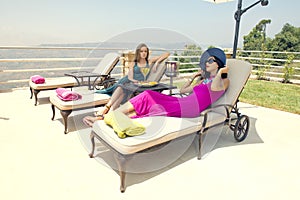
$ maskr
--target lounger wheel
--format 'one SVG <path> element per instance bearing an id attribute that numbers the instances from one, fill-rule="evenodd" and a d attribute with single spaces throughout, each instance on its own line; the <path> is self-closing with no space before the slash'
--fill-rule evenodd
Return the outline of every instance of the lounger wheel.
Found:
<path id="1" fill-rule="evenodd" d="M 249 117 L 245 115 L 241 115 L 237 120 L 235 124 L 234 131 L 234 137 L 236 141 L 240 142 L 244 140 L 247 136 L 249 129 L 249 123 L 250 125 Z"/>

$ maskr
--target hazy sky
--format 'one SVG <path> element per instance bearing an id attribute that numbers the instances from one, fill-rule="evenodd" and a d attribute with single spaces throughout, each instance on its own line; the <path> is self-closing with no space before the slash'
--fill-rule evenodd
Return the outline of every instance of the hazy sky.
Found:
<path id="1" fill-rule="evenodd" d="M 98 42 L 109 40 L 110 38 L 125 32 L 143 28 L 157 28 L 175 31 L 188 37 L 200 44 L 206 44 L 219 46 L 225 44 L 233 44 L 235 21 L 233 15 L 237 8 L 237 0 L 231 2 L 219 4 L 215 4 L 200 0 L 0 0 L 0 46 L 13 45 L 36 45 L 48 43 L 75 43 Z M 272 19 L 271 24 L 267 26 L 267 36 L 273 38 L 275 34 L 279 33 L 285 23 L 289 23 L 294 26 L 300 27 L 300 16 L 299 11 L 300 5 L 300 1 L 294 0 L 269 0 L 269 6 L 263 7 L 259 4 L 246 12 L 242 17 L 240 32 L 240 39 L 251 31 L 254 26 L 262 19 Z M 243 0 L 243 8 L 247 7 L 257 0 Z"/>

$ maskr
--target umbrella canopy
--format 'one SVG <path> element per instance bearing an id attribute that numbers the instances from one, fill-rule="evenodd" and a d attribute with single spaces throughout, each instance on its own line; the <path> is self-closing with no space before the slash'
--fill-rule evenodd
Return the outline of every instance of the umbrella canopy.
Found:
<path id="1" fill-rule="evenodd" d="M 215 4 L 228 2 L 233 1 L 235 0 L 203 0 L 205 1 L 215 3 Z"/>

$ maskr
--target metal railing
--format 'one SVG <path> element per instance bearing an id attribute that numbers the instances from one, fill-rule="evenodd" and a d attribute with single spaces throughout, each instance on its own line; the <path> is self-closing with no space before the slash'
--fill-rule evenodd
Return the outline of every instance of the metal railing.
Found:
<path id="1" fill-rule="evenodd" d="M 250 51 L 240 50 L 238 54 L 238 59 L 246 60 L 246 61 L 250 62 L 253 66 L 252 74 L 258 78 L 265 79 L 271 79 L 280 81 L 284 81 L 284 77 L 290 76 L 290 82 L 300 83 L 300 52 L 296 52 L 264 51 Z"/>
<path id="2" fill-rule="evenodd" d="M 21 87 L 27 87 L 30 76 L 37 74 L 47 77 L 57 77 L 64 76 L 64 73 L 79 70 L 87 70 L 92 71 L 97 64 L 102 58 L 105 52 L 115 51 L 120 53 L 129 50 L 125 48 L 106 48 L 84 47 L 50 47 L 36 46 L 32 47 L 20 46 L 2 46 L 0 49 L 0 91 Z M 294 54 L 294 59 L 292 60 L 294 73 L 292 75 L 293 82 L 296 82 L 300 80 L 300 52 L 248 51 L 241 51 L 240 49 L 236 58 L 248 61 L 254 66 L 252 74 L 258 76 L 258 74 L 268 78 L 283 79 L 285 65 L 288 60 L 287 55 Z M 168 51 L 171 53 L 170 60 L 176 60 L 180 62 L 179 72 L 183 75 L 188 72 L 192 72 L 198 69 L 198 63 L 202 52 L 194 53 L 194 56 L 183 56 L 177 53 L 186 51 L 186 49 L 151 49 L 153 54 L 157 53 L 160 51 Z M 119 64 L 115 68 L 112 73 L 112 76 L 122 76 L 121 69 L 123 66 Z M 178 55 L 174 55 L 175 51 Z"/>

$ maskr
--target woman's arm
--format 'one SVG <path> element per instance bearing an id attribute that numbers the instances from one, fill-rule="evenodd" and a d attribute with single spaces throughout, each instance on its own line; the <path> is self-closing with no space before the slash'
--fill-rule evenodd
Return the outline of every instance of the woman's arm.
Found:
<path id="1" fill-rule="evenodd" d="M 217 74 L 215 78 L 213 80 L 211 86 L 211 90 L 213 91 L 217 91 L 226 90 L 228 88 L 230 80 L 229 82 L 229 80 L 226 74 L 226 77 L 222 78 L 222 73 L 227 74 L 229 69 L 227 65 L 226 67 L 220 69 Z"/>
<path id="2" fill-rule="evenodd" d="M 155 72 L 157 68 L 157 67 L 159 64 L 160 63 L 164 60 L 169 57 L 170 53 L 168 52 L 166 52 L 160 55 L 161 56 L 156 56 L 149 59 L 149 65 L 152 65 L 154 63 L 153 67 L 152 68 L 153 71 Z"/>
<path id="3" fill-rule="evenodd" d="M 195 85 L 192 85 L 193 82 L 196 77 L 198 77 L 202 76 L 203 71 L 201 70 L 199 70 L 199 71 L 191 76 L 191 78 L 189 78 L 187 82 L 181 87 L 180 92 L 182 94 L 186 93 L 190 93 L 192 92 Z M 199 84 L 203 81 L 201 80 L 198 84 Z"/>

